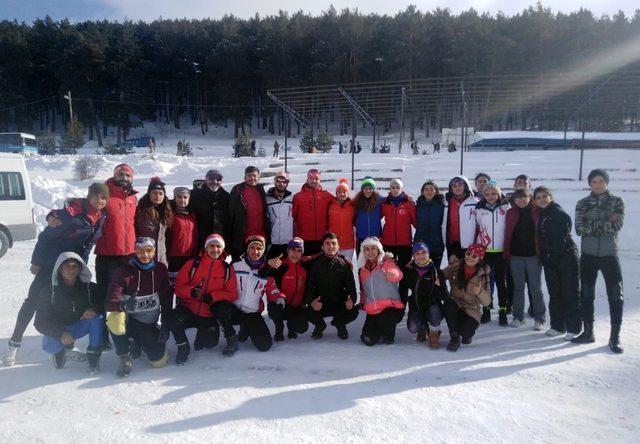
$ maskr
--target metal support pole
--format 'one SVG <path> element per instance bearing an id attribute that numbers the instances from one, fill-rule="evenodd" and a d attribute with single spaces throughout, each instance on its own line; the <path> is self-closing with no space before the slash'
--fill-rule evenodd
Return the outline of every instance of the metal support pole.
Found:
<path id="1" fill-rule="evenodd" d="M 288 143 L 289 121 L 289 117 L 287 113 L 283 113 L 284 123 L 285 137 L 284 141 L 285 161 L 284 165 L 285 167 L 285 172 L 288 172 Z"/>
<path id="2" fill-rule="evenodd" d="M 465 138 L 465 131 L 466 109 L 466 105 L 465 92 L 464 88 L 463 81 L 461 81 L 462 106 L 462 130 L 461 139 L 460 162 L 460 175 L 463 175 L 464 158 Z"/>
<path id="3" fill-rule="evenodd" d="M 401 129 L 399 139 L 399 153 L 401 153 L 403 143 L 404 135 L 404 108 L 406 95 L 406 91 L 405 87 L 402 87 L 401 92 L 401 115 L 400 119 Z"/>
<path id="4" fill-rule="evenodd" d="M 352 160 L 351 165 L 351 178 L 352 190 L 355 190 L 355 162 L 356 142 L 355 140 L 356 136 L 356 120 L 355 113 L 353 113 L 352 118 L 352 146 L 350 147 L 351 151 Z"/>

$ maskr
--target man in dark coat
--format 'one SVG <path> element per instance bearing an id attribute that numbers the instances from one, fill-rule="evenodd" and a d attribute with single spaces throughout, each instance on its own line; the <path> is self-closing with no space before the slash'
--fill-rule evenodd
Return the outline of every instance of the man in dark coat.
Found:
<path id="1" fill-rule="evenodd" d="M 188 208 L 195 215 L 198 234 L 198 251 L 204 247 L 204 243 L 208 236 L 214 233 L 220 234 L 224 239 L 228 238 L 229 220 L 229 207 L 230 195 L 222 186 L 223 177 L 220 171 L 213 169 L 207 172 L 204 181 L 198 180 L 194 181 Z"/>

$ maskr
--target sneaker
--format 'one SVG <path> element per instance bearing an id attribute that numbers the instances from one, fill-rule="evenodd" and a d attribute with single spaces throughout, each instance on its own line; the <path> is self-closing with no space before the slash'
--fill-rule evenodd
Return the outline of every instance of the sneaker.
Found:
<path id="1" fill-rule="evenodd" d="M 176 365 L 181 366 L 185 364 L 188 360 L 188 357 L 190 353 L 190 347 L 188 343 L 184 343 L 177 346 L 177 350 L 176 357 L 175 361 Z"/>
<path id="2" fill-rule="evenodd" d="M 427 334 L 426 330 L 419 330 L 416 336 L 416 341 L 419 342 L 425 342 L 427 338 Z"/>
<path id="3" fill-rule="evenodd" d="M 120 355 L 120 363 L 116 373 L 118 377 L 127 377 L 130 373 L 133 365 L 133 361 L 130 353 L 124 355 Z"/>
<path id="4" fill-rule="evenodd" d="M 526 322 L 523 320 L 518 319 L 514 318 L 510 324 L 508 325 L 513 328 L 517 328 L 525 324 Z"/>
<path id="5" fill-rule="evenodd" d="M 2 360 L 5 366 L 12 366 L 15 364 L 16 360 L 16 355 L 20 345 L 15 346 L 10 343 L 4 355 Z"/>
<path id="6" fill-rule="evenodd" d="M 575 333 L 568 332 L 564 335 L 563 339 L 566 341 L 573 341 L 571 340 L 577 336 L 577 334 Z"/>
<path id="7" fill-rule="evenodd" d="M 58 369 L 62 369 L 64 367 L 66 360 L 66 349 L 63 348 L 61 351 L 53 355 L 52 359 L 53 361 L 54 368 Z"/>
<path id="8" fill-rule="evenodd" d="M 555 337 L 565 333 L 564 331 L 559 331 L 555 329 L 551 328 L 544 333 L 548 336 L 551 337 Z"/>
<path id="9" fill-rule="evenodd" d="M 345 340 L 347 340 L 349 336 L 348 333 L 348 331 L 345 325 L 336 325 L 337 335 L 340 339 Z"/>
<path id="10" fill-rule="evenodd" d="M 239 340 L 237 335 L 234 335 L 227 338 L 227 344 L 225 348 L 223 350 L 223 355 L 227 357 L 232 357 L 239 349 Z"/>
<path id="11" fill-rule="evenodd" d="M 439 338 L 441 334 L 441 330 L 431 330 L 428 337 L 429 343 L 428 341 L 429 348 L 435 350 L 439 349 Z"/>
<path id="12" fill-rule="evenodd" d="M 542 331 L 544 328 L 544 324 L 538 321 L 536 321 L 534 326 L 534 330 L 537 331 Z"/>

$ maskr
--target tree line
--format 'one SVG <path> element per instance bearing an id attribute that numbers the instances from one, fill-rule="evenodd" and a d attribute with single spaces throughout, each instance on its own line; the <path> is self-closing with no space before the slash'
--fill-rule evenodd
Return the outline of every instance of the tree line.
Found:
<path id="1" fill-rule="evenodd" d="M 255 125 L 274 133 L 283 131 L 283 113 L 265 96 L 267 89 L 290 86 L 482 75 L 529 74 L 558 70 L 640 35 L 640 9 L 631 18 L 622 13 L 597 17 L 584 8 L 572 13 L 553 13 L 539 4 L 513 16 L 480 14 L 472 9 L 456 15 L 444 8 L 424 13 L 411 6 L 393 16 L 361 13 L 346 9 L 339 12 L 332 7 L 317 17 L 298 12 L 243 19 L 228 15 L 221 19 L 162 19 L 151 22 L 55 21 L 48 17 L 29 23 L 0 21 L 0 131 L 17 130 L 39 133 L 54 132 L 70 118 L 63 94 L 72 91 L 74 115 L 100 144 L 109 127 L 117 129 L 118 141 L 126 138 L 131 128 L 153 120 L 180 128 L 186 122 L 207 134 L 209 123 L 232 122 L 236 134 L 250 131 Z"/>

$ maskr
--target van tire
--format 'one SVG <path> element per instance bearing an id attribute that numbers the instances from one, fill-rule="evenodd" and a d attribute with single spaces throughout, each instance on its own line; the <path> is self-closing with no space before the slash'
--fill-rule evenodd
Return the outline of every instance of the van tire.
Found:
<path id="1" fill-rule="evenodd" d="M 7 253 L 10 243 L 9 239 L 5 233 L 1 230 L 0 231 L 0 258 L 4 256 Z"/>

